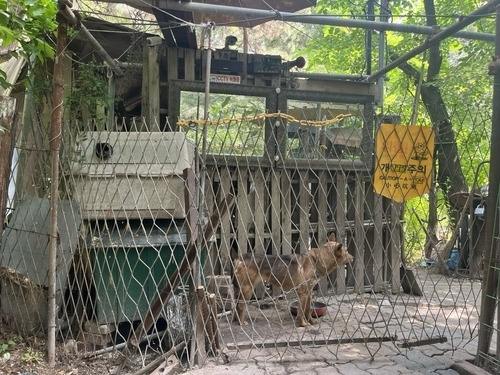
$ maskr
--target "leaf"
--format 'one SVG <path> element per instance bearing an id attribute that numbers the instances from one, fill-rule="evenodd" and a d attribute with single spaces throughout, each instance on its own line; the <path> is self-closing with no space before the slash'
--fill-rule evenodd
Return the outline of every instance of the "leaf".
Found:
<path id="1" fill-rule="evenodd" d="M 231 102 L 232 98 L 231 96 L 227 96 L 224 100 L 221 105 L 221 108 L 224 108 Z"/>

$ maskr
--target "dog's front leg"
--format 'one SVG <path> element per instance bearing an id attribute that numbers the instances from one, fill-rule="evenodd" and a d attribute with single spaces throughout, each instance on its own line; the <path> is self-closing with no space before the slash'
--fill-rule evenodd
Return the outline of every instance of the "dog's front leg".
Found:
<path id="1" fill-rule="evenodd" d="M 250 299 L 252 295 L 253 289 L 252 284 L 247 284 L 240 287 L 239 295 L 235 310 L 235 313 L 233 317 L 233 321 L 237 321 L 241 325 L 246 325 L 249 323 L 245 320 L 244 315 L 246 304 Z"/>
<path id="2" fill-rule="evenodd" d="M 312 325 L 316 323 L 316 318 L 315 320 L 312 316 L 312 293 L 313 289 L 312 288 L 308 288 L 307 293 L 306 292 L 307 299 L 304 306 L 305 306 L 304 311 L 305 309 L 305 318 L 307 319 L 308 323 Z"/>
<path id="3" fill-rule="evenodd" d="M 300 327 L 305 327 L 316 322 L 311 315 L 311 290 L 306 286 L 302 286 L 297 290 L 297 294 L 299 303 L 297 317 L 297 325 Z"/>

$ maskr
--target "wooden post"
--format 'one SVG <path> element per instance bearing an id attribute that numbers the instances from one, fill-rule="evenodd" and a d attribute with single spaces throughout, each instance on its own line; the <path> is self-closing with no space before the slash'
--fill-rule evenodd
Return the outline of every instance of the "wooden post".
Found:
<path id="1" fill-rule="evenodd" d="M 327 239 L 327 220 L 328 204 L 327 200 L 328 196 L 328 185 L 327 172 L 323 170 L 319 172 L 316 195 L 317 209 L 317 246 L 321 248 Z M 318 284 L 319 291 L 321 295 L 326 295 L 328 291 L 328 278 L 322 278 Z"/>
<path id="2" fill-rule="evenodd" d="M 305 254 L 309 249 L 309 212 L 310 196 L 309 177 L 308 170 L 300 170 L 298 175 L 299 175 L 299 218 L 299 233 L 300 253 Z"/>
<path id="3" fill-rule="evenodd" d="M 355 243 L 354 266 L 354 292 L 360 294 L 364 294 L 364 276 L 365 272 L 364 249 L 365 236 L 364 225 L 364 189 L 363 176 L 362 172 L 356 172 L 355 176 L 354 197 L 354 203 L 355 207 L 354 210 L 355 214 L 354 221 L 354 239 Z"/>
<path id="4" fill-rule="evenodd" d="M 207 355 L 206 350 L 206 346 L 205 342 L 208 335 L 207 327 L 208 311 L 208 307 L 207 302 L 205 296 L 205 288 L 202 286 L 198 286 L 196 289 L 196 295 L 197 311 L 195 317 L 196 325 L 194 342 L 196 342 L 195 352 L 194 359 L 195 357 L 194 363 L 199 366 L 202 367 L 206 361 Z"/>
<path id="5" fill-rule="evenodd" d="M 224 239 L 230 239 L 231 235 L 231 229 L 233 224 L 230 215 L 228 215 L 221 220 L 221 240 L 219 254 L 222 270 L 230 274 L 232 265 L 230 259 L 231 245 L 231 240 L 227 241 Z M 223 197 L 232 192 L 232 179 L 228 167 L 222 166 L 220 170 L 218 170 L 213 174 L 220 173 L 219 187 L 216 198 L 220 201 Z"/>
<path id="6" fill-rule="evenodd" d="M 259 168 L 251 173 L 254 190 L 254 200 L 253 215 L 255 243 L 254 246 L 256 252 L 265 253 L 265 224 L 266 218 L 267 196 L 266 182 L 263 170 Z"/>
<path id="7" fill-rule="evenodd" d="M 219 329 L 218 330 L 217 314 L 216 295 L 212 293 L 208 296 L 208 300 L 210 309 L 210 320 L 212 336 L 211 339 L 211 349 L 214 356 L 218 355 L 218 352 L 220 348 Z"/>
<path id="8" fill-rule="evenodd" d="M 374 284 L 373 286 L 374 292 L 378 293 L 382 291 L 382 286 L 384 274 L 383 261 L 383 248 L 384 250 L 383 235 L 383 199 L 380 194 L 374 193 L 373 200 L 374 200 L 373 207 L 373 219 L 374 225 L 373 252 Z"/>
<path id="9" fill-rule="evenodd" d="M 3 150 L 0 154 L 0 216 L 2 226 L 5 221 L 8 196 L 8 189 L 11 170 L 12 154 L 14 138 L 14 125 L 13 127 L 16 104 L 16 99 L 11 97 L 0 97 L 0 150 Z M 0 240 L 2 236 L 2 231 L 0 231 Z"/>
<path id="10" fill-rule="evenodd" d="M 346 203 L 346 186 L 347 180 L 346 175 L 341 171 L 336 172 L 336 182 L 337 196 L 335 214 L 335 219 L 337 231 L 336 235 L 337 241 L 344 244 L 344 246 L 348 246 L 345 242 L 346 238 L 346 219 L 345 215 Z M 345 293 L 346 289 L 346 276 L 345 272 L 344 267 L 336 271 L 336 278 L 335 282 L 336 286 L 336 293 L 341 294 Z"/>
<path id="11" fill-rule="evenodd" d="M 402 204 L 397 202 L 391 201 L 390 228 L 390 261 L 391 283 L 391 288 L 393 293 L 398 293 L 401 288 L 401 279 L 400 275 L 401 257 L 400 258 L 401 250 L 401 226 L 400 219 Z"/>
<path id="12" fill-rule="evenodd" d="M 57 228 L 58 216 L 59 192 L 59 155 L 62 136 L 62 114 L 64 83 L 64 62 L 63 55 L 66 47 L 67 31 L 67 24 L 60 20 L 58 24 L 56 53 L 53 77 L 53 94 L 52 101 L 53 107 L 51 119 L 50 144 L 51 154 L 51 175 L 50 224 L 49 249 L 48 264 L 49 262 L 48 273 L 49 282 L 48 289 L 48 327 L 47 340 L 48 362 L 51 367 L 55 366 L 56 313 L 56 279 L 57 257 L 57 244 L 59 237 Z"/>
<path id="13" fill-rule="evenodd" d="M 160 37 L 150 37 L 146 46 L 144 54 L 144 60 L 142 96 L 142 117 L 145 119 L 148 131 L 160 131 L 160 119 L 159 115 L 160 111 L 160 77 L 158 59 L 160 48 L 162 41 Z M 138 131 L 145 129 L 137 129 Z"/>

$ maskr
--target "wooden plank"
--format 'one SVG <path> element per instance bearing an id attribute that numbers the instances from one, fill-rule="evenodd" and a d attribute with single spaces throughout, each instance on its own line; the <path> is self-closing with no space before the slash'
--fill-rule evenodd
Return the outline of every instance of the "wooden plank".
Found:
<path id="1" fill-rule="evenodd" d="M 183 49 L 184 55 L 184 69 L 185 75 L 184 79 L 188 81 L 194 81 L 195 79 L 195 50 L 193 49 Z"/>
<path id="2" fill-rule="evenodd" d="M 317 187 L 315 194 L 315 198 L 317 210 L 317 246 L 321 247 L 327 240 L 327 214 L 328 210 L 327 205 L 328 179 L 328 175 L 326 171 L 321 171 L 318 176 L 318 180 Z M 318 284 L 318 290 L 321 295 L 326 295 L 328 291 L 328 286 L 329 282 L 328 278 L 322 278 Z"/>
<path id="3" fill-rule="evenodd" d="M 204 194 L 204 198 L 202 203 L 201 212 L 203 213 L 208 212 L 212 212 L 215 210 L 216 194 L 213 189 L 214 183 L 214 169 L 207 169 Z M 205 272 L 207 275 L 220 274 L 222 271 L 220 267 L 220 263 L 218 246 L 216 242 L 212 242 L 207 245 L 207 251 L 208 257 L 207 261 L 205 265 Z"/>
<path id="4" fill-rule="evenodd" d="M 232 267 L 230 257 L 232 237 L 231 236 L 231 230 L 232 224 L 231 215 L 228 215 L 221 220 L 220 229 L 220 243 L 219 254 L 221 267 L 225 274 L 231 274 L 231 269 Z M 226 196 L 232 192 L 231 183 L 231 176 L 228 168 L 222 167 L 222 169 L 217 170 L 214 173 L 214 179 L 217 172 L 219 175 L 219 186 L 216 198 L 218 203 Z"/>
<path id="5" fill-rule="evenodd" d="M 254 205 L 253 210 L 253 218 L 255 234 L 255 241 L 254 248 L 256 252 L 263 253 L 265 252 L 265 240 L 266 204 L 267 201 L 266 196 L 266 181 L 263 174 L 263 170 L 259 168 L 251 172 L 251 178 L 253 185 Z"/>
<path id="6" fill-rule="evenodd" d="M 401 230 L 400 216 L 402 207 L 402 204 L 393 201 L 392 200 L 390 204 L 391 208 L 391 212 L 390 219 L 391 217 L 390 228 L 390 249 L 391 247 L 390 256 L 390 261 L 391 283 L 393 293 L 399 293 L 401 286 L 400 270 L 401 262 Z"/>
<path id="7" fill-rule="evenodd" d="M 236 221 L 235 225 L 236 225 L 237 240 L 240 253 L 244 254 L 248 252 L 248 222 L 249 212 L 247 187 L 248 179 L 248 169 L 245 168 L 236 170 L 235 175 L 237 182 L 237 208 Z"/>
<path id="8" fill-rule="evenodd" d="M 147 77 L 148 83 L 148 104 L 146 116 L 147 131 L 160 131 L 160 116 L 159 118 L 160 110 L 160 70 L 158 62 L 159 53 L 161 45 L 161 41 L 159 42 L 155 39 L 151 38 L 152 41 L 147 49 L 148 53 L 147 57 L 148 73 Z"/>
<path id="9" fill-rule="evenodd" d="M 317 237 L 318 245 L 320 246 L 327 242 L 327 229 L 328 197 L 328 175 L 327 171 L 320 171 L 318 178 L 317 200 L 318 222 L 317 220 L 318 226 Z"/>
<path id="10" fill-rule="evenodd" d="M 383 199 L 381 195 L 374 193 L 373 202 L 373 221 L 374 227 L 373 231 L 374 235 L 373 242 L 373 265 L 374 279 L 373 286 L 374 292 L 378 293 L 382 291 L 384 271 L 383 256 L 384 247 L 383 240 Z"/>
<path id="11" fill-rule="evenodd" d="M 282 234 L 282 240 L 281 253 L 284 255 L 293 253 L 292 252 L 292 206 L 291 198 L 292 194 L 292 186 L 290 174 L 291 172 L 288 170 L 283 170 L 281 173 L 281 192 L 282 196 L 281 207 L 278 202 L 278 205 L 274 207 L 277 211 L 281 208 L 281 222 L 280 222 Z"/>
<path id="12" fill-rule="evenodd" d="M 363 177 L 362 173 L 355 173 L 354 202 L 355 209 L 354 210 L 355 215 L 354 222 L 354 241 L 355 245 L 354 250 L 355 251 L 354 258 L 354 292 L 360 294 L 364 294 L 364 273 L 365 269 L 364 248 L 365 239 L 364 220 L 364 190 Z"/>
<path id="13" fill-rule="evenodd" d="M 284 212 L 281 207 L 282 201 L 281 178 L 282 174 L 287 172 L 270 169 L 270 182 L 271 186 L 270 209 L 270 218 L 271 222 L 270 225 L 272 244 L 272 255 L 282 254 L 282 250 L 283 246 L 281 234 L 285 235 L 284 231 L 286 227 L 282 228 L 282 215 Z"/>
<path id="14" fill-rule="evenodd" d="M 3 129 L 0 133 L 0 148 L 2 151 L 0 157 L 0 213 L 1 223 L 5 223 L 8 194 L 9 180 L 11 172 L 11 165 L 12 151 L 15 137 L 13 132 L 16 107 L 16 99 L 9 97 L 0 97 L 0 129 Z M 0 232 L 0 240 L 2 236 Z"/>
<path id="15" fill-rule="evenodd" d="M 364 179 L 363 180 L 364 195 L 363 193 L 364 201 L 364 210 L 363 214 L 364 224 L 364 234 L 365 238 L 364 249 L 364 267 L 365 285 L 374 285 L 374 265 L 373 252 L 374 236 L 375 236 L 372 223 L 368 223 L 373 220 L 373 209 L 374 193 L 373 186 Z"/>
<path id="16" fill-rule="evenodd" d="M 335 214 L 336 228 L 336 234 L 337 242 L 342 242 L 346 247 L 346 218 L 345 214 L 346 206 L 346 189 L 347 179 L 344 173 L 340 171 L 336 173 L 336 184 L 337 196 Z M 342 294 L 346 292 L 346 276 L 344 268 L 336 270 L 335 283 L 337 294 Z"/>
<path id="17" fill-rule="evenodd" d="M 300 254 L 305 254 L 309 249 L 309 210 L 310 196 L 309 177 L 308 170 L 300 170 L 299 173 L 299 217 L 299 250 Z"/>
<path id="18" fill-rule="evenodd" d="M 149 110 L 149 97 L 150 93 L 149 88 L 149 53 L 148 48 L 145 47 L 143 51 L 143 62 L 142 77 L 141 100 L 141 117 L 144 118 L 148 116 Z M 139 131 L 142 129 L 132 128 L 131 131 Z"/>
<path id="19" fill-rule="evenodd" d="M 178 52 L 177 48 L 168 48 L 167 51 L 167 83 L 171 80 L 178 79 Z"/>

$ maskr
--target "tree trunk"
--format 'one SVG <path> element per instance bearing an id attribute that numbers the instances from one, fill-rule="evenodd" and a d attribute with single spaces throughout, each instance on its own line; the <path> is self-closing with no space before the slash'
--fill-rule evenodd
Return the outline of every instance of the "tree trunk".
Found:
<path id="1" fill-rule="evenodd" d="M 427 75 L 427 84 L 421 86 L 421 97 L 432 121 L 434 129 L 436 133 L 436 153 L 438 160 L 437 181 L 445 196 L 449 197 L 452 193 L 468 191 L 467 183 L 461 168 L 454 130 L 437 82 L 442 62 L 442 58 L 438 43 L 429 48 L 429 55 Z M 424 0 L 424 4 L 427 17 L 427 26 L 437 27 L 435 14 L 434 0 Z"/>
<path id="2" fill-rule="evenodd" d="M 400 69 L 417 82 L 421 82 L 420 95 L 432 122 L 436 137 L 435 147 L 436 181 L 443 192 L 444 196 L 448 198 L 454 193 L 468 191 L 467 183 L 460 164 L 459 154 L 451 121 L 437 82 L 441 66 L 442 58 L 438 43 L 429 49 L 428 67 L 426 81 L 420 79 L 420 73 L 408 63 L 401 64 Z M 437 242 L 437 204 L 431 200 L 429 207 L 429 219 L 427 225 L 425 256 L 429 257 L 434 246 Z M 453 235 L 450 241 L 438 255 L 437 263 L 439 271 L 444 271 L 446 267 L 445 262 L 449 257 L 457 236 Z M 434 0 L 424 0 L 428 26 L 437 26 L 435 14 Z M 391 60 L 395 60 L 398 56 L 391 56 Z"/>

